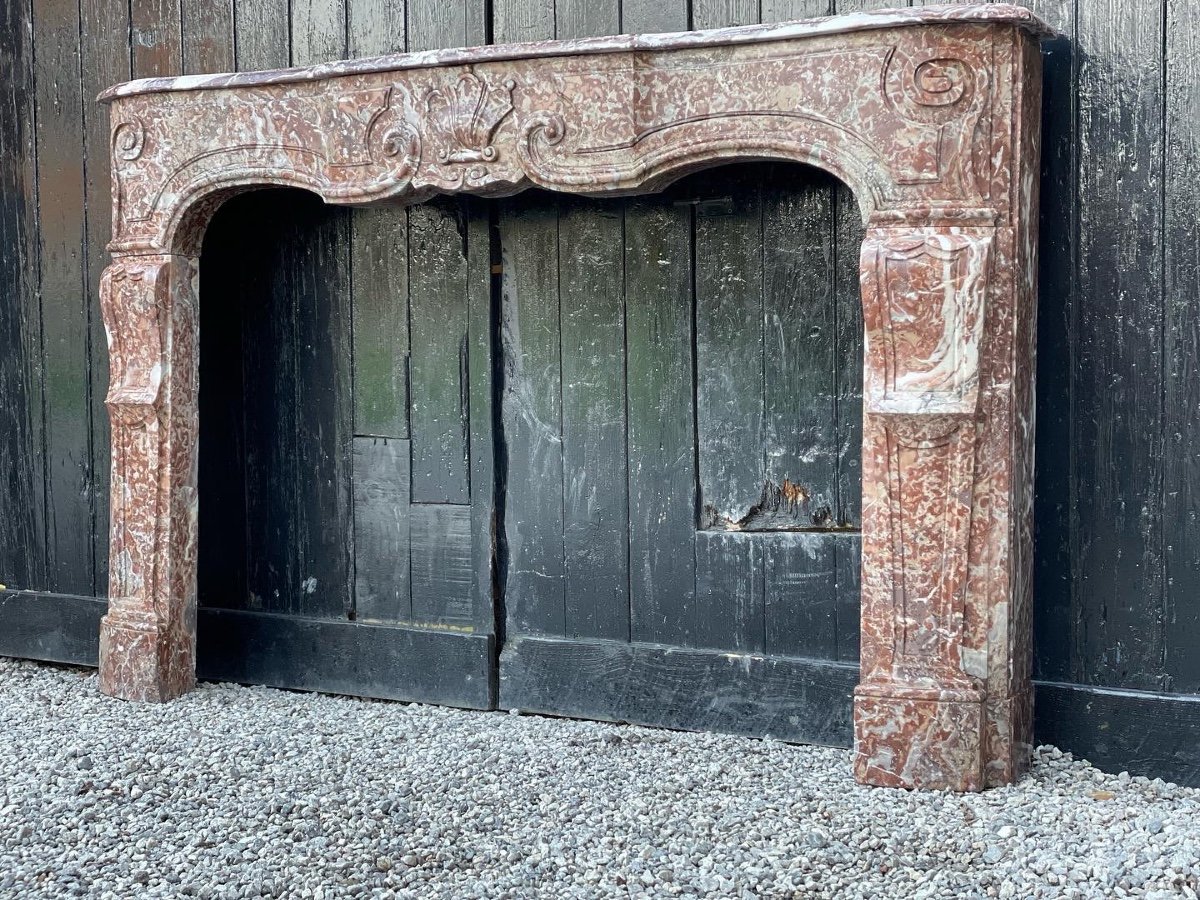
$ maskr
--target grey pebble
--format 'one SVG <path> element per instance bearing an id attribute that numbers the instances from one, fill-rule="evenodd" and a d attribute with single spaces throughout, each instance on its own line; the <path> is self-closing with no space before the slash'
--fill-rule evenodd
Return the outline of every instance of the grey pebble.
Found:
<path id="1" fill-rule="evenodd" d="M 95 675 L 0 657 L 0 900 L 82 896 L 104 898 L 412 898 L 422 900 L 605 900 L 609 898 L 1058 898 L 1196 898 L 1200 890 L 1200 792 L 1140 776 L 1105 774 L 1051 746 L 1036 750 L 1031 773 L 1016 786 L 967 797 L 866 788 L 852 782 L 848 751 L 570 720 L 476 712 L 208 683 L 166 706 L 119 703 L 97 693 Z"/>

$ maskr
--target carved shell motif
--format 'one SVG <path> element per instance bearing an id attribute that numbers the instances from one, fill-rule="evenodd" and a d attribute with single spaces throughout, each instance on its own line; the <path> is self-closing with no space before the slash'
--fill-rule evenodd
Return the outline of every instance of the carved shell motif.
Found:
<path id="1" fill-rule="evenodd" d="M 425 98 L 426 112 L 433 131 L 444 143 L 436 149 L 437 161 L 444 164 L 491 162 L 497 159 L 498 153 L 491 141 L 496 129 L 513 108 L 511 98 L 515 82 L 510 78 L 497 85 L 489 85 L 469 70 L 462 74 L 454 88 L 447 90 L 436 88 L 429 91 Z"/>

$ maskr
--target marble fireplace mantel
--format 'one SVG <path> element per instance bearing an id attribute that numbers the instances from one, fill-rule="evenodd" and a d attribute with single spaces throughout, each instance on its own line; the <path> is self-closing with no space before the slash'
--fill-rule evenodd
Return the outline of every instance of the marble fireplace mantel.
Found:
<path id="1" fill-rule="evenodd" d="M 1027 762 L 1031 736 L 1030 602 L 1034 317 L 1042 24 L 1023 8 L 998 4 L 906 9 L 771 26 L 439 51 L 270 72 L 144 80 L 117 86 L 102 95 L 112 113 L 113 261 L 102 279 L 101 299 L 111 358 L 112 490 L 110 605 L 101 630 L 100 679 L 106 694 L 164 702 L 194 685 L 197 539 L 197 283 L 201 235 L 216 208 L 234 193 L 269 184 L 302 187 L 335 204 L 412 203 L 437 193 L 511 194 L 532 186 L 583 194 L 650 192 L 691 171 L 729 161 L 782 159 L 826 169 L 852 187 L 868 227 L 860 261 L 865 330 L 861 683 L 855 692 L 855 775 L 870 784 L 967 790 L 1013 781 Z"/>

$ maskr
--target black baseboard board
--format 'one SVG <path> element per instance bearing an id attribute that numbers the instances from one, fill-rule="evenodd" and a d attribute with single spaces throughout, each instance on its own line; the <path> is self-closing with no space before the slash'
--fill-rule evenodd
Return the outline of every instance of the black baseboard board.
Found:
<path id="1" fill-rule="evenodd" d="M 200 612 L 198 669 L 201 678 L 476 708 L 514 708 L 545 713 L 688 729 L 721 731 L 848 747 L 852 739 L 850 695 L 859 673 L 854 665 L 774 657 L 746 657 L 723 652 L 610 642 L 521 637 L 504 646 L 497 699 L 491 636 L 206 609 Z M 1200 695 L 1164 694 L 1039 681 L 1035 698 L 1035 740 L 1055 745 L 1110 772 L 1126 771 L 1190 786 L 1200 786 Z M 0 655 L 90 666 L 97 664 L 99 623 L 108 605 L 104 599 L 20 591 L 0 591 Z"/>
<path id="2" fill-rule="evenodd" d="M 0 655 L 96 667 L 98 658 L 100 621 L 107 610 L 107 600 L 90 597 L 36 592 L 0 590 Z"/>
<path id="3" fill-rule="evenodd" d="M 851 701 L 859 667 L 812 660 L 744 655 L 715 650 L 684 649 L 657 645 L 519 636 L 504 645 L 500 665 L 500 707 L 534 712 L 691 730 L 714 731 L 755 736 L 770 735 L 782 740 L 847 747 L 852 741 Z"/>
<path id="4" fill-rule="evenodd" d="M 492 636 L 412 627 L 375 625 L 203 608 L 199 615 L 197 642 L 197 674 L 203 680 L 224 681 L 387 699 L 414 701 L 477 709 L 495 708 Z"/>
<path id="5" fill-rule="evenodd" d="M 202 679 L 482 709 L 495 708 L 494 646 L 492 636 L 418 628 L 374 625 L 202 608 L 198 615 L 197 674 Z M 97 666 L 99 621 L 108 608 L 105 599 L 12 591 L 0 593 L 0 655 L 90 666 Z"/>
<path id="6" fill-rule="evenodd" d="M 1037 682 L 1035 697 L 1035 735 L 1038 743 L 1052 744 L 1090 762 L 1103 771 L 1115 773 L 1124 770 L 1132 774 L 1159 778 L 1185 786 L 1200 787 L 1200 696 L 1111 689 L 1069 683 Z"/>

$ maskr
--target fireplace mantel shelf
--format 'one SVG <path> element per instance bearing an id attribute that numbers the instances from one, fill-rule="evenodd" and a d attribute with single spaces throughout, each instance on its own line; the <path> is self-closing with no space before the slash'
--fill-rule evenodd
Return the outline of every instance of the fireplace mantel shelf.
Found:
<path id="1" fill-rule="evenodd" d="M 855 693 L 855 773 L 868 784 L 971 790 L 1012 781 L 1027 763 L 1031 730 L 1030 607 L 1034 310 L 1042 23 L 1022 7 L 981 4 L 885 11 L 778 25 L 435 51 L 266 72 L 139 80 L 104 92 L 112 111 L 113 261 L 101 283 L 101 300 L 109 342 L 113 464 L 110 607 L 101 631 L 101 689 L 126 699 L 169 700 L 194 684 L 196 594 L 197 290 L 200 243 L 213 212 L 231 195 L 265 185 L 301 187 L 335 204 L 414 203 L 440 192 L 500 196 L 535 187 L 588 195 L 655 192 L 688 172 L 732 161 L 780 159 L 824 168 L 852 187 L 868 227 L 860 258 L 865 332 L 863 462 L 862 681 Z"/>

